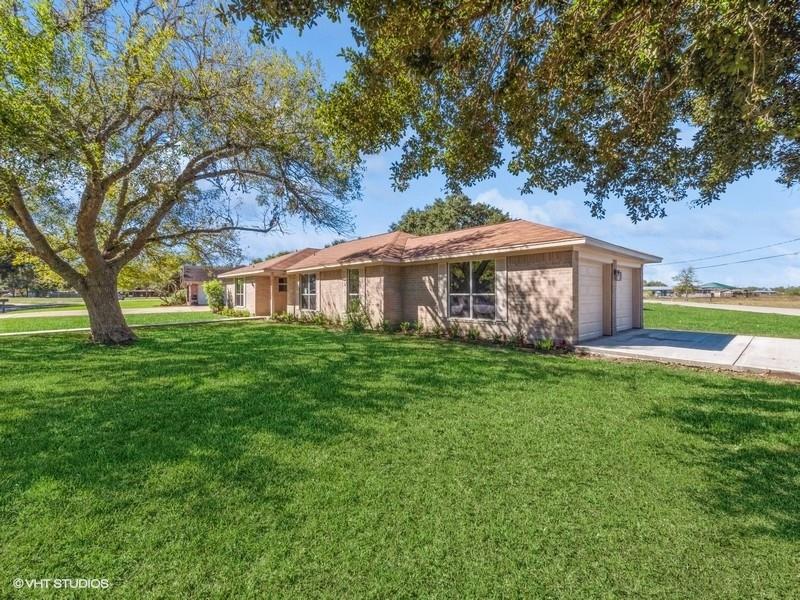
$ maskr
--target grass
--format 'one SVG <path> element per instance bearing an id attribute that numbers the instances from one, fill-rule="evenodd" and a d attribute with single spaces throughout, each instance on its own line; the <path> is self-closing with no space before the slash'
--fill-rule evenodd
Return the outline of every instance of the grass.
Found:
<path id="1" fill-rule="evenodd" d="M 41 316 L 33 316 L 29 317 L 0 318 L 0 333 L 6 333 L 32 331 L 41 331 L 59 329 L 85 328 L 89 326 L 88 316 L 55 317 Z M 191 312 L 173 312 L 126 315 L 126 321 L 131 325 L 139 325 L 165 323 L 192 322 L 226 318 L 217 314 L 203 311 L 193 311 Z"/>
<path id="2" fill-rule="evenodd" d="M 742 296 L 726 297 L 715 297 L 712 299 L 708 297 L 689 297 L 657 298 L 661 301 L 670 301 L 695 303 L 701 306 L 705 304 L 715 304 L 768 307 L 789 308 L 800 308 L 800 294 L 778 294 L 770 296 L 756 296 L 746 297 Z"/>
<path id="3" fill-rule="evenodd" d="M 13 577 L 106 577 L 116 598 L 479 597 L 786 598 L 800 595 L 800 386 L 655 365 L 548 356 L 401 336 L 355 335 L 307 327 L 246 323 L 203 327 L 142 330 L 140 343 L 120 349 L 97 348 L 69 335 L 3 340 L 0 350 L 0 585 L 9 586 Z"/>
<path id="4" fill-rule="evenodd" d="M 32 308 L 27 308 L 23 310 L 34 312 L 37 314 L 44 312 L 66 310 L 85 310 L 85 305 L 82 299 L 78 298 L 21 298 L 9 298 L 9 304 L 15 304 L 15 303 L 32 305 Z M 130 308 L 149 308 L 162 306 L 162 300 L 158 298 L 127 298 L 120 301 L 120 304 L 123 309 Z M 40 308 L 39 305 L 45 305 Z"/>
<path id="5" fill-rule="evenodd" d="M 702 308 L 645 303 L 644 316 L 644 325 L 648 328 L 701 331 L 789 338 L 800 338 L 800 317 L 795 316 Z"/>

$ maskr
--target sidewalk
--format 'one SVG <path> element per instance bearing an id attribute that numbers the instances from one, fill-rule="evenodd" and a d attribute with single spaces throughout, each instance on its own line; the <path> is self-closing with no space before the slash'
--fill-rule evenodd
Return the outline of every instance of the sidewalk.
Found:
<path id="1" fill-rule="evenodd" d="M 800 377 L 800 339 L 777 338 L 700 332 L 648 329 L 634 329 L 612 336 L 598 338 L 578 345 L 575 349 L 591 354 L 715 368 L 762 373 L 772 373 Z"/>
<path id="2" fill-rule="evenodd" d="M 85 316 L 89 313 L 84 309 L 46 310 L 35 310 L 31 309 L 9 312 L 5 314 L 0 314 L 0 319 L 11 318 L 62 317 Z M 166 307 L 130 308 L 123 308 L 122 311 L 124 315 L 144 314 L 198 312 L 210 312 L 209 306 L 168 306 Z"/>

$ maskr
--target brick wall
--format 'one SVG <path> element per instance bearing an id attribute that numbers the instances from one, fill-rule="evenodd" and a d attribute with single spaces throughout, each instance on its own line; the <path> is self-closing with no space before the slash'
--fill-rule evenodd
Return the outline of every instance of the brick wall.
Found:
<path id="1" fill-rule="evenodd" d="M 343 316 L 346 311 L 346 290 L 343 270 L 320 271 L 318 278 L 318 298 L 319 308 L 321 312 L 330 317 Z"/>
<path id="2" fill-rule="evenodd" d="M 545 337 L 573 341 L 575 306 L 573 259 L 573 251 L 562 251 L 512 256 L 508 256 L 502 270 L 502 260 L 498 260 L 498 277 L 497 294 L 498 316 L 502 319 L 493 322 L 458 320 L 463 330 L 473 326 L 486 338 L 497 332 L 509 338 L 521 331 L 531 341 Z M 429 329 L 437 325 L 445 325 L 448 321 L 443 314 L 442 300 L 446 301 L 446 263 L 403 266 L 376 266 L 363 268 L 362 295 L 366 312 L 375 326 L 385 319 L 394 324 L 404 321 L 416 321 Z M 330 317 L 342 316 L 346 310 L 346 283 L 344 270 L 337 269 L 318 273 L 318 303 L 320 310 Z M 299 311 L 298 288 L 298 275 L 290 275 L 287 308 L 288 312 Z"/>

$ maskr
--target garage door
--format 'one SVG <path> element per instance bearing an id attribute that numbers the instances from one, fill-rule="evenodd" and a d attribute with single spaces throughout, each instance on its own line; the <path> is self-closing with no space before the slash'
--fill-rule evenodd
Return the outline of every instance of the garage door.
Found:
<path id="1" fill-rule="evenodd" d="M 633 328 L 633 271 L 631 268 L 617 267 L 622 274 L 622 279 L 616 283 L 616 328 L 618 332 Z"/>
<path id="2" fill-rule="evenodd" d="M 579 267 L 579 326 L 578 333 L 580 341 L 600 337 L 603 333 L 603 324 L 602 311 L 603 307 L 602 286 L 602 264 L 581 261 Z"/>

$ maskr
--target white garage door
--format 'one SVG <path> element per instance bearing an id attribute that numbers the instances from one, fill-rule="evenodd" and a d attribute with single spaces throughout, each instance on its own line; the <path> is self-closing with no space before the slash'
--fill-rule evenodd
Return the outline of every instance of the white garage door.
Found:
<path id="1" fill-rule="evenodd" d="M 602 264 L 581 261 L 579 265 L 579 325 L 578 330 L 579 340 L 586 340 L 602 336 L 603 332 L 603 322 L 602 311 L 603 307 L 602 286 Z"/>
<path id="2" fill-rule="evenodd" d="M 616 328 L 618 332 L 633 328 L 633 272 L 631 268 L 617 267 L 622 274 L 622 279 L 616 283 Z"/>

